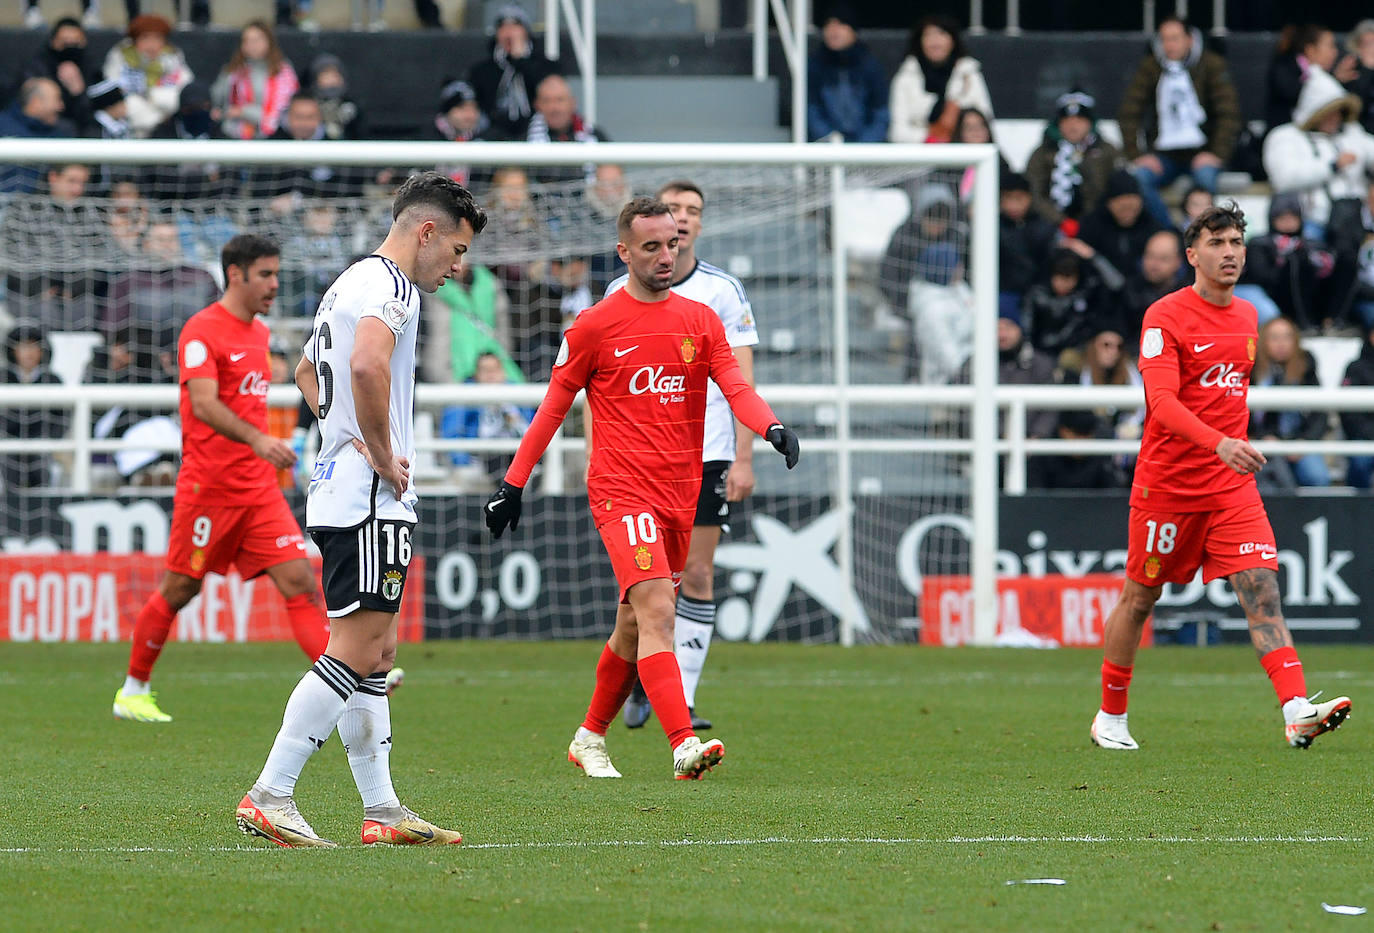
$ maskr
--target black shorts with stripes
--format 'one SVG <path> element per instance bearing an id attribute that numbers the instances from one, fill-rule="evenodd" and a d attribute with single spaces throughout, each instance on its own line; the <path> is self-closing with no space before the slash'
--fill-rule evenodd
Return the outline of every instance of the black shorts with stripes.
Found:
<path id="1" fill-rule="evenodd" d="M 328 618 L 341 618 L 361 608 L 393 613 L 398 613 L 412 555 L 414 523 L 392 520 L 371 519 L 354 528 L 338 530 L 312 530 L 311 534 L 322 555 L 322 580 Z"/>

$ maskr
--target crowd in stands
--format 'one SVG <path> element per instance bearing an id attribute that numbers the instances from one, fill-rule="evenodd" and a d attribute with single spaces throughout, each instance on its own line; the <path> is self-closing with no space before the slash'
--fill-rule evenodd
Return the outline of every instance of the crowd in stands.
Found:
<path id="1" fill-rule="evenodd" d="M 1111 140 L 1091 88 L 1064 87 L 1024 168 L 1001 158 L 999 346 L 1003 382 L 1138 385 L 1133 360 L 1142 317 L 1153 300 L 1192 281 L 1180 231 L 1219 195 L 1224 171 L 1241 167 L 1273 193 L 1267 217 L 1254 217 L 1249 259 L 1239 294 L 1255 303 L 1263 330 L 1254 384 L 1316 385 L 1315 364 L 1301 342 L 1321 332 L 1374 334 L 1374 19 L 1359 23 L 1342 50 L 1331 30 L 1312 25 L 1285 29 L 1265 81 L 1268 134 L 1253 138 L 1242 126 L 1240 96 L 1222 48 L 1180 18 L 1164 17 L 1124 89 Z M 335 165 L 243 167 L 186 162 L 138 169 L 97 165 L 0 165 L 0 265 L 14 337 L 8 344 L 10 381 L 44 381 L 42 362 L 26 366 L 33 328 L 95 332 L 104 340 L 87 376 L 108 381 L 174 381 L 175 363 L 165 353 L 182 321 L 216 295 L 217 246 L 243 228 L 274 232 L 284 245 L 284 273 L 277 315 L 306 322 L 336 272 L 373 245 L 384 226 L 386 196 L 417 165 L 365 170 Z M 631 186 L 617 165 L 474 167 L 460 146 L 478 140 L 592 144 L 610 137 L 582 117 L 571 86 L 540 48 L 524 8 L 508 3 L 494 13 L 490 54 L 435 83 L 433 120 L 416 135 L 454 145 L 439 169 L 476 189 L 493 216 L 482 259 L 435 295 L 421 377 L 438 381 L 539 381 L 546 377 L 565 327 L 620 272 L 614 252 L 567 235 L 566 218 L 584 216 L 608 234 Z M 169 20 L 130 1 L 128 32 L 99 63 L 87 59 L 86 19 L 63 17 L 10 76 L 10 97 L 0 113 L 0 137 L 341 140 L 369 138 L 369 114 L 351 89 L 347 63 L 331 53 L 292 63 L 266 20 L 244 25 L 232 56 L 212 73 L 195 73 L 175 44 Z M 807 132 L 812 141 L 997 143 L 994 98 L 953 17 L 925 14 L 911 29 L 906 56 L 890 78 L 860 37 L 850 5 L 824 4 L 816 48 L 809 61 Z M 970 171 L 929 171 L 908 185 L 910 212 L 896 228 L 876 274 L 880 301 L 911 335 L 904 375 L 923 384 L 966 380 L 973 322 L 968 277 Z M 1140 431 L 1140 410 L 1032 415 L 1030 436 L 1135 438 Z M 1259 412 L 1252 432 L 1257 438 L 1374 437 L 1364 417 Z M 1129 458 L 1039 463 L 1036 483 L 1114 486 L 1130 481 Z M 487 438 L 518 428 L 526 412 L 494 409 L 445 415 L 440 430 Z M 1330 465 L 1310 457 L 1288 460 L 1271 481 L 1289 486 L 1330 484 Z M 45 417 L 6 421 L 8 436 L 48 437 L 66 428 Z M 1346 381 L 1374 385 L 1374 353 L 1368 340 Z M 308 2 L 279 0 L 276 26 L 308 20 Z M 1367 489 L 1374 460 L 1352 458 L 1344 480 Z M 22 464 L 4 469 L 7 486 L 38 473 Z M 62 229 L 56 241 L 34 233 Z"/>

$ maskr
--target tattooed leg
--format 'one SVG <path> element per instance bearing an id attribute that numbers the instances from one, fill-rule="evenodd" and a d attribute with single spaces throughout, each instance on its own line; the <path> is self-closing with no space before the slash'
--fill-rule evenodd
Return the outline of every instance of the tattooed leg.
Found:
<path id="1" fill-rule="evenodd" d="M 1239 602 L 1247 617 L 1252 643 L 1260 657 L 1280 648 L 1293 646 L 1293 640 L 1283 617 L 1276 571 L 1266 568 L 1255 568 L 1234 573 L 1227 578 L 1237 595 Z"/>

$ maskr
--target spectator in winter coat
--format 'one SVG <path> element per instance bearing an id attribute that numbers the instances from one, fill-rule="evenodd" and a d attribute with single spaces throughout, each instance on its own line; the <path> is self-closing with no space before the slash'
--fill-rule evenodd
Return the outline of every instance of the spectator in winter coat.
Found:
<path id="1" fill-rule="evenodd" d="M 309 74 L 309 89 L 320 105 L 327 140 L 361 140 L 369 138 L 369 130 L 366 115 L 359 103 L 349 95 L 346 77 L 342 62 L 337 56 L 325 53 L 316 56 L 311 64 Z"/>
<path id="2" fill-rule="evenodd" d="M 550 75 L 539 83 L 535 97 L 535 113 L 529 122 L 526 139 L 532 143 L 566 142 L 589 143 L 610 141 L 603 131 L 585 121 L 577 109 L 578 101 L 566 79 L 559 75 Z M 582 178 L 588 180 L 594 177 L 595 166 L 592 162 L 580 166 L 545 166 L 532 168 L 532 177 L 538 183 L 548 183 Z"/>
<path id="3" fill-rule="evenodd" d="M 1374 326 L 1367 331 L 1359 357 L 1347 366 L 1342 384 L 1346 386 L 1374 386 Z M 1343 434 L 1347 440 L 1374 440 L 1374 411 L 1341 411 L 1340 418 Z M 1374 475 L 1374 455 L 1358 455 L 1349 457 L 1346 485 L 1359 489 L 1369 489 Z"/>
<path id="4" fill-rule="evenodd" d="M 1008 173 L 1001 178 L 999 208 L 1000 247 L 999 254 L 999 286 L 1003 295 L 1013 295 L 1019 308 L 1020 299 L 1046 268 L 1057 234 L 1055 229 L 1047 220 L 1031 212 L 1030 186 L 1024 175 Z"/>
<path id="5" fill-rule="evenodd" d="M 535 90 L 545 77 L 558 73 L 557 65 L 542 54 L 535 44 L 528 14 L 518 4 L 504 4 L 497 10 L 494 23 L 495 34 L 490 57 L 474 64 L 469 71 L 467 81 L 475 91 L 480 110 L 491 121 L 491 138 L 524 140 L 533 111 Z"/>
<path id="6" fill-rule="evenodd" d="M 87 98 L 87 88 L 100 80 L 100 72 L 89 65 L 87 58 L 87 33 L 76 18 L 68 16 L 60 19 L 53 25 L 46 44 L 22 68 L 19 75 L 20 85 L 29 78 L 42 77 L 51 79 L 59 84 L 63 105 L 62 114 L 72 123 L 78 135 L 83 134 L 89 129 L 92 121 L 91 107 Z"/>
<path id="7" fill-rule="evenodd" d="M 1338 282 L 1335 287 L 1338 295 L 1343 292 L 1344 298 L 1337 297 L 1341 308 L 1353 323 L 1365 330 L 1374 329 L 1374 183 L 1371 183 L 1365 200 L 1341 202 L 1328 227 L 1327 241 L 1336 256 Z"/>
<path id="8" fill-rule="evenodd" d="M 184 162 L 175 164 L 166 163 L 150 166 L 146 172 L 143 184 L 144 189 L 166 199 L 212 202 L 228 195 L 240 182 L 237 168 L 213 163 Z M 150 138 L 196 140 L 225 138 L 220 125 L 214 114 L 209 89 L 204 82 L 195 81 L 186 85 L 179 94 L 179 110 L 153 130 Z"/>
<path id="9" fill-rule="evenodd" d="M 1078 239 L 1102 254 L 1122 276 L 1129 276 L 1138 270 L 1145 244 L 1152 235 L 1165 227 L 1144 209 L 1144 201 L 1139 182 L 1128 170 L 1119 169 L 1109 178 L 1103 201 L 1081 224 Z"/>
<path id="10" fill-rule="evenodd" d="M 993 115 L 992 102 L 978 61 L 967 54 L 957 22 L 951 17 L 937 14 L 924 16 L 912 29 L 906 56 L 891 83 L 889 101 L 891 120 L 888 138 L 893 142 L 945 142 L 953 139 L 957 115 L 961 110 L 974 109 L 990 120 Z"/>
<path id="11" fill-rule="evenodd" d="M 1319 386 L 1315 361 L 1311 353 L 1302 347 L 1300 335 L 1292 322 L 1284 318 L 1275 318 L 1260 328 L 1256 358 L 1250 381 L 1252 386 Z M 1250 437 L 1259 440 L 1318 440 L 1326 435 L 1329 425 L 1329 413 L 1324 410 L 1294 411 L 1266 411 L 1252 409 Z M 1276 474 L 1291 472 L 1292 479 L 1300 486 L 1328 486 L 1332 478 L 1323 456 L 1315 454 L 1272 457 L 1265 471 L 1274 470 Z M 1277 477 L 1280 484 L 1288 485 L 1281 476 Z"/>
<path id="12" fill-rule="evenodd" d="M 836 3 L 828 9 L 823 20 L 821 44 L 808 62 L 808 91 L 807 132 L 809 141 L 818 141 L 838 132 L 848 142 L 881 142 L 887 139 L 889 125 L 888 84 L 881 65 L 865 44 L 859 41 L 854 26 L 855 18 L 848 5 Z"/>
<path id="13" fill-rule="evenodd" d="M 474 89 L 466 81 L 453 80 L 445 83 L 441 89 L 438 107 L 432 126 L 432 131 L 426 134 L 429 138 L 456 143 L 467 143 L 483 137 L 489 128 L 489 122 L 478 106 Z M 471 167 L 464 162 L 447 162 L 435 168 L 462 184 L 469 185 L 473 174 Z"/>
<path id="14" fill-rule="evenodd" d="M 212 97 L 222 111 L 222 126 L 227 137 L 242 139 L 270 139 L 277 131 L 288 106 L 300 87 L 296 72 L 283 53 L 271 26 L 263 20 L 254 20 L 242 28 L 239 47 L 211 89 Z"/>
<path id="15" fill-rule="evenodd" d="M 1305 237 L 1301 203 L 1297 195 L 1290 193 L 1273 196 L 1270 204 L 1268 233 L 1252 238 L 1247 245 L 1247 256 L 1241 280 L 1235 294 L 1255 303 L 1261 325 L 1282 314 L 1302 330 L 1313 330 L 1332 316 L 1330 286 L 1335 266 L 1335 255 L 1320 241 Z"/>
<path id="16" fill-rule="evenodd" d="M 130 21 L 127 37 L 112 47 L 105 60 L 104 76 L 119 83 L 126 97 L 130 125 L 134 137 L 147 137 L 155 127 L 175 113 L 180 105 L 180 90 L 194 78 L 182 52 L 167 41 L 172 26 L 166 19 L 155 14 L 143 14 Z"/>
<path id="17" fill-rule="evenodd" d="M 1191 176 L 1195 184 L 1215 193 L 1219 173 L 1232 152 L 1241 126 L 1239 99 L 1224 58 L 1203 47 L 1202 32 L 1173 16 L 1163 19 L 1152 44 L 1152 54 L 1143 60 L 1124 96 L 1119 113 L 1125 156 L 1132 161 L 1148 209 L 1163 226 L 1173 222 L 1158 190 L 1184 173 Z"/>
<path id="18" fill-rule="evenodd" d="M 1357 121 L 1361 108 L 1361 100 L 1345 91 L 1330 74 L 1311 66 L 1291 122 L 1273 129 L 1263 143 L 1263 162 L 1275 194 L 1294 192 L 1301 198 L 1303 214 L 1311 235 L 1321 236 L 1331 215 L 1333 201 L 1364 198 L 1374 159 L 1374 137 L 1364 131 Z"/>
<path id="19" fill-rule="evenodd" d="M 6 363 L 1 381 L 8 384 L 61 384 L 61 379 L 50 369 L 51 349 L 43 329 L 34 323 L 20 323 L 11 329 L 5 340 Z M 38 408 L 28 409 L 10 406 L 5 409 L 3 420 L 4 436 L 9 439 L 45 440 L 65 437 L 69 426 L 69 414 L 64 408 Z M 19 490 L 37 488 L 48 485 L 52 468 L 52 458 L 46 454 L 15 454 L 0 455 L 0 467 L 6 492 L 14 496 Z"/>
<path id="20" fill-rule="evenodd" d="M 18 95 L 10 107 L 0 113 L 0 137 L 39 138 L 58 138 L 75 136 L 75 128 L 62 117 L 63 104 L 59 85 L 50 78 L 29 78 L 21 85 Z M 39 187 L 42 176 L 41 166 L 19 164 L 5 165 L 0 163 L 0 192 L 32 192 Z"/>
<path id="21" fill-rule="evenodd" d="M 1080 350 L 1090 337 L 1108 326 L 1116 326 L 1111 291 L 1104 286 L 1097 271 L 1104 263 L 1087 264 L 1071 249 L 1061 248 L 1054 251 L 1044 278 L 1028 290 L 1023 303 L 1023 319 L 1026 336 L 1033 346 L 1055 360 L 1059 369 L 1078 369 L 1082 363 Z"/>
<path id="22" fill-rule="evenodd" d="M 1038 214 L 1070 235 L 1076 235 L 1079 221 L 1098 206 L 1112 172 L 1120 158 L 1119 150 L 1096 135 L 1094 118 L 1094 97 L 1076 89 L 1057 98 L 1055 121 L 1046 129 L 1044 141 L 1030 156 L 1025 173 L 1030 183 L 1034 209 Z"/>
<path id="23" fill-rule="evenodd" d="M 1290 25 L 1284 27 L 1269 66 L 1266 79 L 1267 96 L 1265 114 L 1268 131 L 1293 121 L 1301 90 L 1313 68 L 1332 74 L 1337 72 L 1340 57 L 1338 48 L 1331 30 L 1318 24 Z M 1340 75 L 1339 81 L 1355 77 L 1352 73 Z"/>

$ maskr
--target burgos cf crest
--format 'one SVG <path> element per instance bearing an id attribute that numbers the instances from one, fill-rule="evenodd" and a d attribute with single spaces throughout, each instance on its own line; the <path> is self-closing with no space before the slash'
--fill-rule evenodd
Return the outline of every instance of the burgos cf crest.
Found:
<path id="1" fill-rule="evenodd" d="M 1151 556 L 1145 561 L 1144 568 L 1145 575 L 1152 580 L 1159 575 L 1161 568 L 1161 563 L 1157 557 Z"/>
<path id="2" fill-rule="evenodd" d="M 389 570 L 383 576 L 381 586 L 381 595 L 389 601 L 394 601 L 400 598 L 402 590 L 403 578 L 401 572 L 394 570 Z"/>
<path id="3" fill-rule="evenodd" d="M 642 571 L 647 571 L 651 569 L 653 564 L 653 555 L 646 546 L 640 545 L 634 550 L 634 562 L 638 569 Z"/>
<path id="4" fill-rule="evenodd" d="M 692 363 L 696 356 L 696 348 L 693 339 L 689 337 L 684 337 L 680 349 L 682 359 L 684 363 Z"/>

